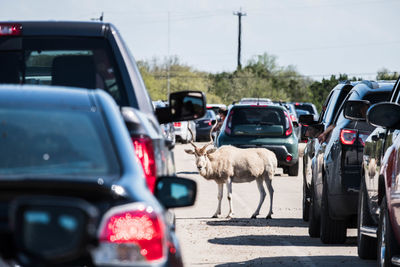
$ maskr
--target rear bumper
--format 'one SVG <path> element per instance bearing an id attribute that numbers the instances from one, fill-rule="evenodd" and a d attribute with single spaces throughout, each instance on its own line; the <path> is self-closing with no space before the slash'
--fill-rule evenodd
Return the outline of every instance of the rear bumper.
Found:
<path id="1" fill-rule="evenodd" d="M 281 145 L 253 145 L 248 144 L 244 145 L 233 145 L 240 148 L 265 148 L 274 152 L 277 158 L 278 162 L 278 167 L 289 166 L 295 165 L 298 161 L 298 151 L 297 151 L 293 154 L 289 152 L 285 146 Z M 290 162 L 286 161 L 286 157 L 289 155 L 293 156 L 292 157 L 292 160 Z"/>

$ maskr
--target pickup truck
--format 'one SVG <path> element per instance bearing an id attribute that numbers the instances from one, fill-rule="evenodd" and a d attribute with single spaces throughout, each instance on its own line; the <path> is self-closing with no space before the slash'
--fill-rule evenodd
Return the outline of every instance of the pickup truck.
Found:
<path id="1" fill-rule="evenodd" d="M 122 114 L 128 127 L 135 150 L 144 170 L 148 187 L 153 192 L 157 177 L 175 174 L 175 169 L 172 149 L 174 144 L 163 136 L 160 123 L 189 120 L 201 117 L 205 114 L 205 98 L 202 92 L 177 92 L 170 95 L 170 106 L 154 110 L 152 103 L 134 59 L 115 27 L 111 23 L 95 22 L 21 21 L 23 22 L 0 22 L 0 83 L 11 84 L 32 84 L 77 87 L 92 89 L 99 88 L 104 90 L 110 94 L 121 108 Z M 186 97 L 194 96 L 198 103 L 198 114 L 182 114 L 172 111 L 178 102 Z"/>

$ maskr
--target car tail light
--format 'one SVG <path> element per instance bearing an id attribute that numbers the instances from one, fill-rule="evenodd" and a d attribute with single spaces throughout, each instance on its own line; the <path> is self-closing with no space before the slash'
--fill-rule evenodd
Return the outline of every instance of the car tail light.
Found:
<path id="1" fill-rule="evenodd" d="M 230 135 L 232 131 L 231 129 L 232 127 L 232 117 L 234 113 L 233 109 L 229 114 L 227 118 L 226 126 L 225 129 L 225 133 L 228 135 Z"/>
<path id="2" fill-rule="evenodd" d="M 0 24 L 0 36 L 17 36 L 21 35 L 22 31 L 22 26 L 19 24 Z"/>
<path id="3" fill-rule="evenodd" d="M 286 157 L 286 161 L 289 162 L 291 162 L 293 158 L 292 155 L 288 154 Z"/>
<path id="4" fill-rule="evenodd" d="M 174 127 L 181 127 L 181 122 L 174 122 Z"/>
<path id="5" fill-rule="evenodd" d="M 134 265 L 164 261 L 166 256 L 167 243 L 165 239 L 165 229 L 164 224 L 154 209 L 141 203 L 136 203 L 113 208 L 105 214 L 99 228 L 99 246 L 93 253 L 93 259 L 97 265 Z"/>
<path id="6" fill-rule="evenodd" d="M 360 143 L 361 143 L 362 146 L 366 145 L 365 144 L 365 140 L 368 138 L 369 134 L 370 133 L 360 132 L 359 133 L 359 138 L 358 138 Z"/>
<path id="7" fill-rule="evenodd" d="M 341 129 L 340 134 L 340 141 L 345 145 L 350 145 L 354 144 L 355 140 L 356 140 L 357 132 L 356 130 L 346 129 Z"/>
<path id="8" fill-rule="evenodd" d="M 293 128 L 288 115 L 286 112 L 284 112 L 286 117 L 286 129 L 287 129 L 285 133 L 286 136 L 290 136 L 292 134 L 293 130 Z"/>
<path id="9" fill-rule="evenodd" d="M 156 167 L 155 156 L 152 141 L 149 137 L 145 137 L 139 136 L 141 137 L 132 137 L 132 140 L 134 147 L 135 152 L 142 166 L 145 176 L 147 185 L 151 192 L 155 192 L 154 191 L 156 180 Z"/>
<path id="10" fill-rule="evenodd" d="M 292 122 L 296 122 L 297 120 L 295 116 L 291 114 L 290 117 L 292 121 Z"/>

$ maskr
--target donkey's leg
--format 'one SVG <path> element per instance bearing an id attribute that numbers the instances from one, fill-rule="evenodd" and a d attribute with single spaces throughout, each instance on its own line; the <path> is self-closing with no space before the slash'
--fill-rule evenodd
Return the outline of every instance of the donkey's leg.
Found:
<path id="1" fill-rule="evenodd" d="M 258 206 L 256 210 L 251 217 L 252 218 L 256 218 L 256 217 L 259 213 L 261 207 L 264 201 L 266 194 L 265 190 L 263 186 L 263 180 L 261 179 L 256 179 L 258 189 L 260 194 L 260 198 Z"/>
<path id="2" fill-rule="evenodd" d="M 229 205 L 229 212 L 227 216 L 227 218 L 231 218 L 233 214 L 233 210 L 232 197 L 232 179 L 230 178 L 229 177 L 226 183 L 227 189 L 227 197 Z"/>
<path id="3" fill-rule="evenodd" d="M 218 197 L 218 202 L 217 209 L 215 213 L 212 217 L 213 218 L 217 218 L 221 213 L 221 205 L 223 194 L 223 184 L 219 184 L 218 182 L 217 186 L 218 184 L 218 194 L 217 199 Z"/>
<path id="4" fill-rule="evenodd" d="M 272 214 L 273 214 L 272 207 L 273 209 L 273 198 L 274 190 L 272 186 L 272 181 L 270 177 L 268 175 L 265 179 L 265 181 L 267 188 L 269 192 L 270 200 L 270 209 L 268 214 L 266 218 L 266 219 L 270 219 Z"/>

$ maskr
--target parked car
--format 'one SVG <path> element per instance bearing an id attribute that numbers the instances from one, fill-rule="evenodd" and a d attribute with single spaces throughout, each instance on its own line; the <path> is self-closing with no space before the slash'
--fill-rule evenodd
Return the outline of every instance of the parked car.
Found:
<path id="1" fill-rule="evenodd" d="M 65 87 L 27 86 L 0 86 L 0 189 L 1 195 L 0 216 L 0 262 L 9 262 L 13 266 L 102 266 L 106 265 L 155 266 L 182 266 L 181 252 L 173 228 L 166 216 L 166 208 L 181 207 L 193 204 L 196 193 L 196 185 L 194 181 L 173 176 L 160 176 L 156 183 L 155 197 L 146 186 L 145 174 L 138 160 L 119 109 L 113 99 L 102 90 L 69 89 Z"/>
<path id="2" fill-rule="evenodd" d="M 310 219 L 310 226 L 313 220 L 320 221 L 320 229 L 311 229 L 311 231 L 319 231 L 321 241 L 328 244 L 337 243 L 344 243 L 346 239 L 347 228 L 356 227 L 358 194 L 361 177 L 361 166 L 364 143 L 369 134 L 373 131 L 374 127 L 363 121 L 356 121 L 350 120 L 344 116 L 345 104 L 348 101 L 361 100 L 372 104 L 388 100 L 393 87 L 394 83 L 386 82 L 363 81 L 354 86 L 339 109 L 337 116 L 333 120 L 334 127 L 328 139 L 322 143 L 320 153 L 315 157 L 322 157 L 314 173 L 313 179 L 314 187 L 311 201 L 313 204 L 313 215 Z"/>
<path id="3" fill-rule="evenodd" d="M 368 137 L 365 142 L 362 160 L 361 179 L 358 203 L 358 254 L 360 258 L 367 259 L 375 259 L 378 254 L 379 266 L 391 266 L 391 259 L 398 264 L 400 261 L 394 257 L 400 255 L 398 241 L 398 235 L 389 237 L 396 233 L 398 227 L 394 217 L 397 209 L 394 205 L 395 189 L 396 181 L 392 181 L 392 175 L 396 170 L 391 168 L 396 160 L 397 162 L 397 141 L 398 130 L 395 124 L 398 120 L 392 116 L 397 116 L 396 109 L 393 105 L 398 105 L 400 88 L 398 79 L 390 96 L 390 104 L 375 104 L 376 108 L 371 108 L 367 114 L 367 121 L 377 127 Z M 355 108 L 364 105 L 369 106 L 369 103 L 356 103 L 348 106 Z M 380 234 L 377 234 L 380 222 L 380 219 L 385 220 L 385 225 L 381 224 L 382 228 Z M 363 118 L 353 114 L 353 119 L 362 120 Z M 384 235 L 389 235 L 384 239 Z"/>
<path id="4" fill-rule="evenodd" d="M 298 141 L 296 136 L 293 132 L 293 125 L 285 108 L 277 105 L 263 105 L 235 104 L 230 109 L 215 143 L 219 147 L 223 145 L 231 145 L 242 148 L 246 148 L 261 147 L 266 148 L 272 151 L 276 154 L 278 161 L 278 166 L 283 168 L 283 171 L 291 176 L 298 176 Z"/>
<path id="5" fill-rule="evenodd" d="M 187 129 L 189 128 L 191 129 L 194 135 L 192 140 L 196 140 L 196 123 L 193 121 L 180 121 L 178 122 L 174 122 L 174 127 L 176 138 L 179 141 L 184 144 L 188 143 L 192 138 L 192 136 L 189 130 Z"/>
<path id="6" fill-rule="evenodd" d="M 199 119 L 195 120 L 196 126 L 196 141 L 200 141 L 204 140 L 206 141 L 210 141 L 210 136 L 210 132 L 217 119 L 216 115 L 213 110 L 208 109 L 205 116 Z M 216 132 L 212 132 L 214 133 L 211 133 L 211 136 L 215 136 L 213 138 L 214 141 Z"/>
<path id="7" fill-rule="evenodd" d="M 318 170 L 317 167 L 320 166 L 324 151 L 323 148 L 316 137 L 305 136 L 306 131 L 312 128 L 316 130 L 315 136 L 325 130 L 331 125 L 334 118 L 338 112 L 340 106 L 347 95 L 356 83 L 346 81 L 340 83 L 333 88 L 328 95 L 322 108 L 318 121 L 314 121 L 315 117 L 308 112 L 299 117 L 299 121 L 302 126 L 301 135 L 300 139 L 308 139 L 303 155 L 303 186 L 302 209 L 302 219 L 309 222 L 309 235 L 312 237 L 319 237 L 319 220 L 314 219 L 314 207 L 313 202 L 311 204 L 313 191 L 315 186 L 313 177 L 317 175 Z M 311 215 L 313 218 L 310 222 L 309 219 Z M 309 127 L 309 125 L 313 125 L 313 127 Z"/>
<path id="8" fill-rule="evenodd" d="M 37 21 L 33 22 L 0 22 L 0 83 L 23 84 L 43 84 L 94 89 L 99 88 L 109 93 L 120 107 L 126 106 L 133 108 L 123 114 L 129 129 L 133 145 L 143 167 L 149 188 L 153 191 L 157 176 L 175 174 L 175 169 L 172 152 L 159 124 L 193 119 L 192 115 L 186 116 L 176 113 L 172 114 L 170 107 L 154 109 L 152 103 L 134 59 L 127 48 L 117 30 L 112 24 L 100 22 L 72 22 L 50 21 Z M 199 94 L 187 92 L 181 94 L 176 92 L 170 102 L 189 94 Z M 203 117 L 205 110 L 205 100 L 202 113 L 196 116 Z"/>
<path id="9" fill-rule="evenodd" d="M 379 156 L 379 162 L 374 164 L 375 169 L 366 170 L 369 172 L 362 181 L 363 188 L 360 192 L 360 202 L 359 208 L 360 221 L 359 225 L 360 229 L 358 246 L 359 256 L 363 258 L 372 258 L 378 254 L 378 266 L 400 266 L 400 239 L 399 206 L 400 170 L 399 166 L 400 158 L 400 116 L 400 108 L 398 96 L 398 82 L 390 102 L 380 103 L 372 106 L 369 110 L 367 116 L 368 122 L 384 130 L 385 140 L 379 152 L 371 153 L 373 148 L 373 142 L 379 142 L 381 138 L 376 132 L 370 135 L 368 143 L 365 148 L 364 162 L 371 161 L 365 165 L 372 168 L 374 156 Z M 365 183 L 366 177 L 371 178 Z M 366 191 L 366 188 L 371 189 L 371 191 Z M 368 251 L 372 255 L 367 255 Z"/>

